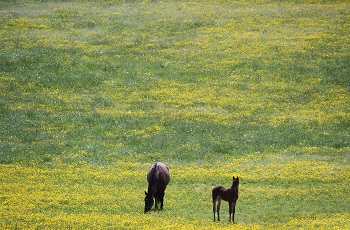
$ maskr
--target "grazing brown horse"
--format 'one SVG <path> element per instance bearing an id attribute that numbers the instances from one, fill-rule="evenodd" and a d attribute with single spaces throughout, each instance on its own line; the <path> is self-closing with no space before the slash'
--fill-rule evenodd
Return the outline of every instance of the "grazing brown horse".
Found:
<path id="1" fill-rule="evenodd" d="M 216 186 L 212 191 L 213 210 L 214 214 L 214 223 L 215 221 L 215 215 L 216 207 L 217 211 L 218 221 L 220 221 L 220 217 L 219 212 L 220 210 L 221 200 L 228 201 L 229 205 L 229 223 L 231 220 L 231 215 L 232 217 L 232 222 L 234 222 L 234 218 L 236 202 L 238 198 L 239 177 L 235 178 L 233 175 L 233 182 L 231 187 L 229 188 L 225 188 L 221 186 Z M 216 201 L 217 203 L 217 207 L 216 206 Z"/>
<path id="2" fill-rule="evenodd" d="M 145 204 L 144 213 L 150 211 L 154 203 L 154 198 L 155 200 L 155 208 L 158 209 L 158 205 L 160 202 L 160 209 L 162 210 L 163 208 L 164 192 L 168 183 L 169 183 L 170 179 L 170 175 L 168 166 L 161 162 L 157 162 L 157 163 L 152 164 L 149 168 L 147 175 L 148 187 L 148 191 L 146 192 L 145 190 Z"/>

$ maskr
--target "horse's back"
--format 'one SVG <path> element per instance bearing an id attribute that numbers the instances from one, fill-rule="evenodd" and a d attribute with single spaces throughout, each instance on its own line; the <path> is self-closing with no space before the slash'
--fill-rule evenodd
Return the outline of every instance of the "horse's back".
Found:
<path id="1" fill-rule="evenodd" d="M 154 174 L 153 171 L 158 169 L 159 170 L 159 174 L 157 174 L 161 177 L 165 184 L 166 186 L 170 181 L 170 174 L 168 166 L 161 162 L 157 162 L 157 163 L 152 164 L 149 168 L 147 175 L 147 179 L 149 183 L 153 174 Z M 158 166 L 157 167 L 157 168 L 154 167 Z"/>
<path id="2" fill-rule="evenodd" d="M 158 164 L 162 172 L 165 184 L 167 185 L 170 181 L 170 174 L 168 166 L 161 162 L 158 162 Z"/>

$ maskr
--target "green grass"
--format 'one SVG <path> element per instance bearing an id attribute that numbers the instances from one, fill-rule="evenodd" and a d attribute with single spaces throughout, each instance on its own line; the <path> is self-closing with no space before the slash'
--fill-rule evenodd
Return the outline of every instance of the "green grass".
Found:
<path id="1" fill-rule="evenodd" d="M 241 229 L 323 229 L 350 228 L 349 153 L 350 58 L 349 54 L 350 4 L 346 1 L 317 0 L 313 1 L 116 1 L 0 1 L 0 226 L 5 229 L 60 228 L 147 229 L 151 228 L 190 229 L 233 228 L 228 222 L 228 204 L 222 204 L 222 223 L 212 223 L 211 190 L 216 185 L 230 186 L 232 175 L 241 177 L 240 196 L 237 205 L 235 227 Z M 143 194 L 147 187 L 146 177 L 147 167 L 155 161 L 163 161 L 170 166 L 172 179 L 166 191 L 164 211 L 143 215 Z"/>

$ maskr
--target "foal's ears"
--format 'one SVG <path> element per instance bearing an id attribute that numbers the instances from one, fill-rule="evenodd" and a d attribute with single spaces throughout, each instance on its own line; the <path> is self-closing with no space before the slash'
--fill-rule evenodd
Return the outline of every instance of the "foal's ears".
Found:
<path id="1" fill-rule="evenodd" d="M 233 175 L 233 181 L 237 183 L 239 183 L 239 177 L 236 177 L 236 179 Z"/>
<path id="2" fill-rule="evenodd" d="M 147 197 L 148 194 L 145 190 L 145 194 Z"/>

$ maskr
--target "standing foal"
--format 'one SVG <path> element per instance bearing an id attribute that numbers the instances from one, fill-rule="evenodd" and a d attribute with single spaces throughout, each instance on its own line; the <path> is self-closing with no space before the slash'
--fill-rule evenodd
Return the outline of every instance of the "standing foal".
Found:
<path id="1" fill-rule="evenodd" d="M 229 205 L 229 223 L 231 220 L 231 214 L 232 216 L 232 222 L 234 222 L 234 218 L 236 202 L 238 198 L 238 196 L 239 178 L 237 176 L 236 179 L 233 175 L 233 182 L 231 187 L 229 188 L 225 188 L 221 186 L 216 186 L 212 191 L 213 210 L 214 214 L 214 223 L 215 221 L 215 211 L 217 207 L 217 211 L 218 221 L 220 221 L 220 217 L 219 212 L 220 210 L 221 200 L 228 201 Z M 217 201 L 217 206 L 216 204 Z"/>

